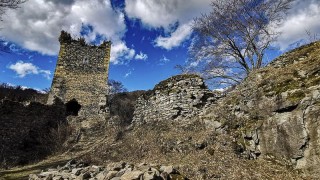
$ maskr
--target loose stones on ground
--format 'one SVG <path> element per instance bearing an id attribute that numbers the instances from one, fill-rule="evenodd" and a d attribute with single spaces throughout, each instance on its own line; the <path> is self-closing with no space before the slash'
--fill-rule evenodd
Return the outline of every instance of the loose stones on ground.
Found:
<path id="1" fill-rule="evenodd" d="M 124 162 L 111 163 L 104 167 L 92 165 L 93 166 L 86 166 L 86 164 L 72 160 L 65 165 L 61 167 L 58 166 L 56 169 L 49 169 L 38 174 L 33 174 L 29 175 L 29 180 L 69 180 L 73 179 L 80 180 L 168 180 L 166 179 L 175 180 L 180 180 L 188 179 L 179 173 L 179 171 L 172 166 L 161 166 L 152 164 L 142 163 L 138 165 L 129 164 Z"/>

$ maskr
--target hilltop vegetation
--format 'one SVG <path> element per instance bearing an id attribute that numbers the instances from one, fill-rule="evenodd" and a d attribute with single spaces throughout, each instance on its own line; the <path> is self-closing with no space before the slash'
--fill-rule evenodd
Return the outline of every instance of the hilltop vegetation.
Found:
<path id="1" fill-rule="evenodd" d="M 47 99 L 47 94 L 43 92 L 40 92 L 36 90 L 29 88 L 24 88 L 20 86 L 14 86 L 4 83 L 0 83 L 0 100 L 8 100 L 18 102 L 22 102 L 26 103 L 35 102 L 46 103 Z"/>

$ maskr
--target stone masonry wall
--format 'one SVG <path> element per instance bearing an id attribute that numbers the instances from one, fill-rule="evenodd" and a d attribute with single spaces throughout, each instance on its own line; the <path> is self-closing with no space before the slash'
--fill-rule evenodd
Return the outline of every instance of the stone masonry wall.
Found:
<path id="1" fill-rule="evenodd" d="M 215 101 L 215 96 L 206 86 L 202 78 L 196 75 L 179 75 L 170 78 L 157 84 L 151 93 L 147 95 L 141 96 L 137 101 L 136 105 L 133 119 L 133 123 L 139 124 L 152 121 L 171 120 L 179 120 L 199 114 L 199 110 Z"/>
<path id="2" fill-rule="evenodd" d="M 55 97 L 60 98 L 65 103 L 75 99 L 81 106 L 79 113 L 80 116 L 86 116 L 98 114 L 106 104 L 107 86 L 108 73 L 111 42 L 104 42 L 99 46 L 95 46 L 87 45 L 83 39 L 75 40 L 71 38 L 70 34 L 63 31 L 62 32 L 59 39 L 60 43 L 60 50 L 52 85 L 48 100 L 48 104 L 52 104 Z"/>

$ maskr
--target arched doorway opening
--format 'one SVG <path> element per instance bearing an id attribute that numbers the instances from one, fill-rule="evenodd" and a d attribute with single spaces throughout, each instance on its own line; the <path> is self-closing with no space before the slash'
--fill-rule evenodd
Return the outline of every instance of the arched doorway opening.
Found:
<path id="1" fill-rule="evenodd" d="M 69 115 L 78 116 L 78 113 L 81 108 L 81 106 L 77 101 L 76 99 L 74 99 L 70 100 L 70 101 L 66 103 L 66 115 L 69 116 Z"/>

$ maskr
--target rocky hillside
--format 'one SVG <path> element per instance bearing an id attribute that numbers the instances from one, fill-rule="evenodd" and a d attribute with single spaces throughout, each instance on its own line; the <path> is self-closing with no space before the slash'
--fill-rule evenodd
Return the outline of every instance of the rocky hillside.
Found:
<path id="1" fill-rule="evenodd" d="M 123 161 L 136 163 L 145 162 L 152 162 L 177 166 L 182 174 L 191 179 L 302 179 L 319 178 L 317 174 L 318 168 L 318 145 L 319 138 L 317 134 L 319 111 L 319 101 L 320 43 L 316 42 L 291 51 L 276 59 L 268 66 L 253 73 L 224 97 L 218 97 L 211 93 L 204 85 L 202 80 L 196 76 L 177 76 L 161 82 L 149 93 L 139 98 L 134 115 L 133 125 L 126 128 L 113 128 L 103 146 L 97 147 L 94 152 L 88 154 L 87 158 L 98 163 L 103 159 L 114 161 Z"/>
<path id="2" fill-rule="evenodd" d="M 235 138 L 238 152 L 244 157 L 248 159 L 269 159 L 309 173 L 313 178 L 320 178 L 318 174 L 320 167 L 320 148 L 319 144 L 320 140 L 319 128 L 320 112 L 320 42 L 317 42 L 301 47 L 285 54 L 276 59 L 266 67 L 253 73 L 242 83 L 224 98 L 218 101 L 218 104 L 207 109 L 203 115 L 202 120 L 216 131 L 223 131 L 227 132 Z"/>

